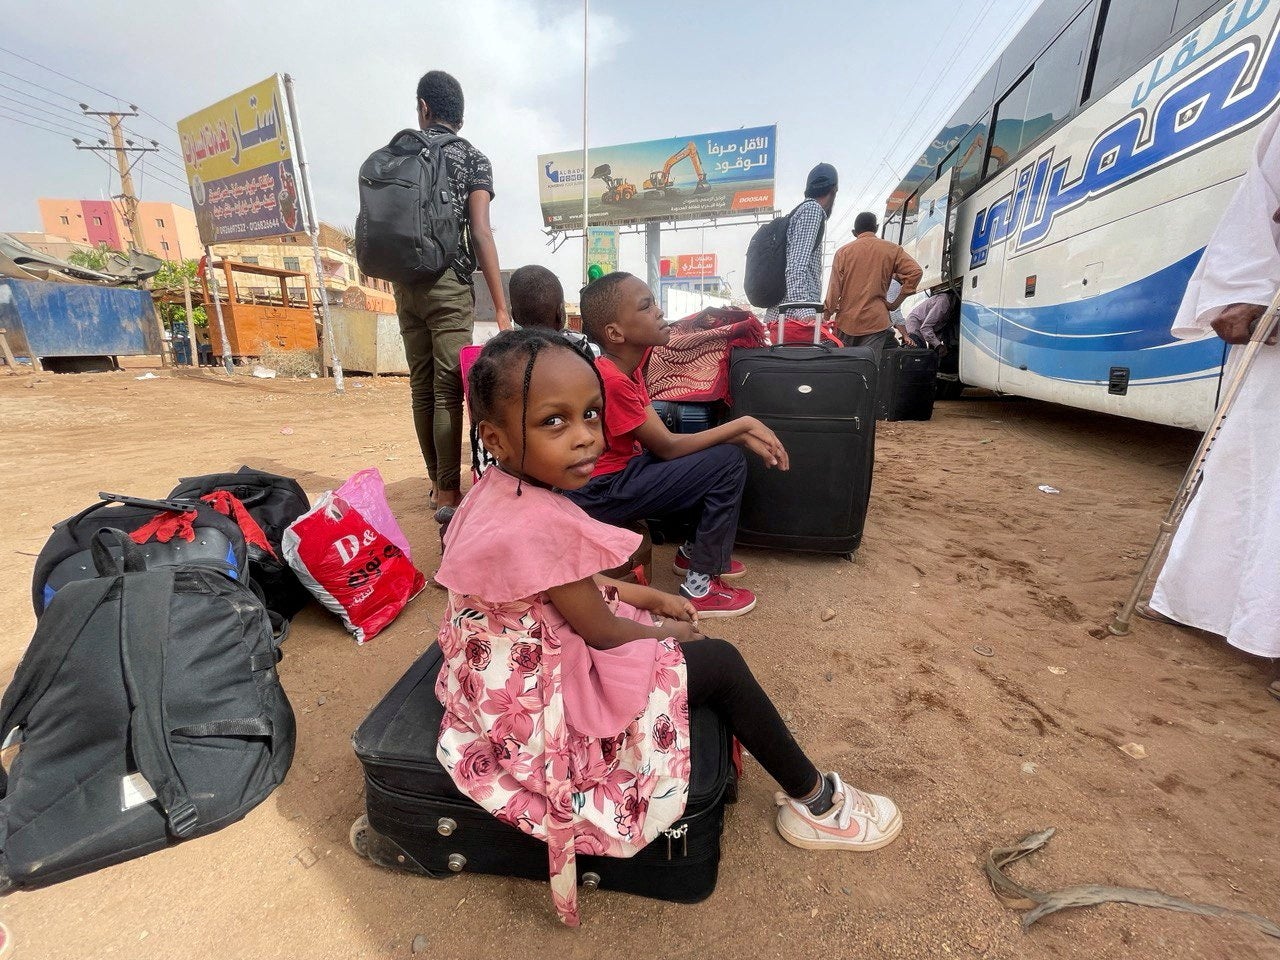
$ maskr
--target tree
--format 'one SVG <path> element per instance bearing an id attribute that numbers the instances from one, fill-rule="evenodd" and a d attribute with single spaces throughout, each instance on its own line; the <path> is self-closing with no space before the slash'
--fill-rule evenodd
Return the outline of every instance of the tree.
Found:
<path id="1" fill-rule="evenodd" d="M 96 247 L 88 250 L 76 250 L 66 258 L 69 263 L 96 271 L 104 271 L 108 265 L 110 258 L 114 255 L 123 255 L 120 251 L 111 249 L 104 243 Z"/>
<path id="2" fill-rule="evenodd" d="M 169 291 L 177 293 L 182 291 L 185 280 L 194 289 L 198 286 L 198 260 L 188 259 L 181 261 L 166 261 L 151 281 L 151 289 L 156 290 Z M 170 326 L 177 321 L 186 321 L 185 304 L 180 302 L 161 302 L 158 306 L 160 314 L 166 325 Z M 196 326 L 203 326 L 207 324 L 207 315 L 203 306 L 197 306 L 192 309 Z"/>

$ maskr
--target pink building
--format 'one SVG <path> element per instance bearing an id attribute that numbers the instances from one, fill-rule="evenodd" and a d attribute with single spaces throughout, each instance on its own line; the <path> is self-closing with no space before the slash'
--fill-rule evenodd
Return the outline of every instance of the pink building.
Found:
<path id="1" fill-rule="evenodd" d="M 40 198 L 38 202 L 44 233 L 96 247 L 103 244 L 112 249 L 124 250 L 128 245 L 128 234 L 122 214 L 123 206 L 119 200 L 84 200 Z M 137 221 L 138 245 L 146 252 L 166 260 L 198 259 L 203 255 L 193 211 L 173 204 L 143 201 L 139 204 Z"/>

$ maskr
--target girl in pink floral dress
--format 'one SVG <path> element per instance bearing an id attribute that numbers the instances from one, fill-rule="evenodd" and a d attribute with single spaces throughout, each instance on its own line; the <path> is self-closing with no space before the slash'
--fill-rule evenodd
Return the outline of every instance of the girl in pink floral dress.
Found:
<path id="1" fill-rule="evenodd" d="M 489 342 L 470 373 L 469 394 L 473 429 L 498 462 L 471 489 L 449 525 L 446 552 L 436 580 L 450 592 L 439 640 L 446 661 L 435 690 L 445 709 L 437 754 L 461 791 L 500 819 L 547 843 L 553 900 L 563 922 L 578 925 L 576 852 L 631 857 L 681 817 L 689 789 L 689 707 L 710 706 L 779 784 L 777 826 L 785 840 L 806 848 L 875 849 L 893 841 L 902 820 L 892 801 L 846 787 L 834 773 L 823 775 L 803 753 L 733 645 L 700 636 L 689 601 L 648 588 L 603 580 L 598 573 L 626 562 L 640 536 L 593 520 L 557 491 L 585 485 L 602 449 L 602 387 L 592 364 L 562 337 L 533 329 L 502 333 Z"/>

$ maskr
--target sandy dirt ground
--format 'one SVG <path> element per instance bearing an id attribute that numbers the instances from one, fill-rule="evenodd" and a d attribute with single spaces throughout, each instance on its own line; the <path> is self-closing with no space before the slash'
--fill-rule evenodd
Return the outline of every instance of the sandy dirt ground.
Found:
<path id="1" fill-rule="evenodd" d="M 408 958 L 416 936 L 422 956 L 468 960 L 498 957 L 731 957 L 1250 958 L 1276 955 L 1278 943 L 1239 923 L 1120 905 L 1057 914 L 1023 933 L 1017 914 L 995 899 L 979 867 L 988 850 L 1050 825 L 1060 831 L 1046 850 L 1012 869 L 1017 878 L 1041 889 L 1086 882 L 1144 886 L 1280 918 L 1277 706 L 1263 691 L 1269 668 L 1204 635 L 1141 621 L 1127 640 L 1100 630 L 1128 589 L 1197 439 L 1190 434 L 1023 401 L 976 397 L 939 405 L 933 422 L 882 425 L 867 535 L 854 561 L 743 551 L 761 605 L 751 616 L 717 625 L 741 649 L 815 758 L 862 787 L 894 796 L 907 822 L 900 841 L 872 855 L 815 854 L 788 847 L 773 831 L 772 783 L 754 762 L 728 819 L 718 891 L 706 903 L 684 907 L 602 892 L 585 895 L 581 930 L 559 928 L 544 884 L 464 875 L 439 882 L 380 870 L 355 856 L 346 836 L 363 807 L 361 772 L 348 741 L 359 721 L 435 636 L 442 595 L 428 589 L 386 633 L 360 648 L 317 606 L 296 619 L 280 671 L 300 721 L 297 755 L 286 784 L 242 822 L 214 835 L 79 879 L 0 901 L 23 958 Z M 350 378 L 346 397 L 326 383 L 167 374 L 141 383 L 128 373 L 0 378 L 0 675 L 9 678 L 33 630 L 29 576 L 50 525 L 89 504 L 99 490 L 163 496 L 178 477 L 251 465 L 296 477 L 313 497 L 366 465 L 380 468 L 421 567 L 431 573 L 438 553 L 403 380 Z M 657 548 L 657 585 L 674 588 L 669 546 Z M 1145 760 L 1120 752 L 1126 743 L 1142 744 Z"/>

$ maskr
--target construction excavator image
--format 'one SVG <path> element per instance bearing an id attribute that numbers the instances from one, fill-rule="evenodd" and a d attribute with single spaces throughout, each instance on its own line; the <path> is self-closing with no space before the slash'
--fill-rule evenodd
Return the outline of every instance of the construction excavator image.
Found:
<path id="1" fill-rule="evenodd" d="M 635 185 L 623 178 L 616 178 L 612 176 L 611 166 L 607 164 L 600 164 L 593 172 L 592 179 L 601 179 L 607 187 L 606 191 L 602 194 L 601 199 L 604 204 L 614 204 L 627 202 L 635 199 L 637 192 Z"/>
<path id="2" fill-rule="evenodd" d="M 699 152 L 694 142 L 690 141 L 684 148 L 667 159 L 662 170 L 651 172 L 649 179 L 645 180 L 643 186 L 647 196 L 664 197 L 668 191 L 675 186 L 670 174 L 673 167 L 687 158 L 692 164 L 697 178 L 694 193 L 706 192 L 710 190 Z"/>

